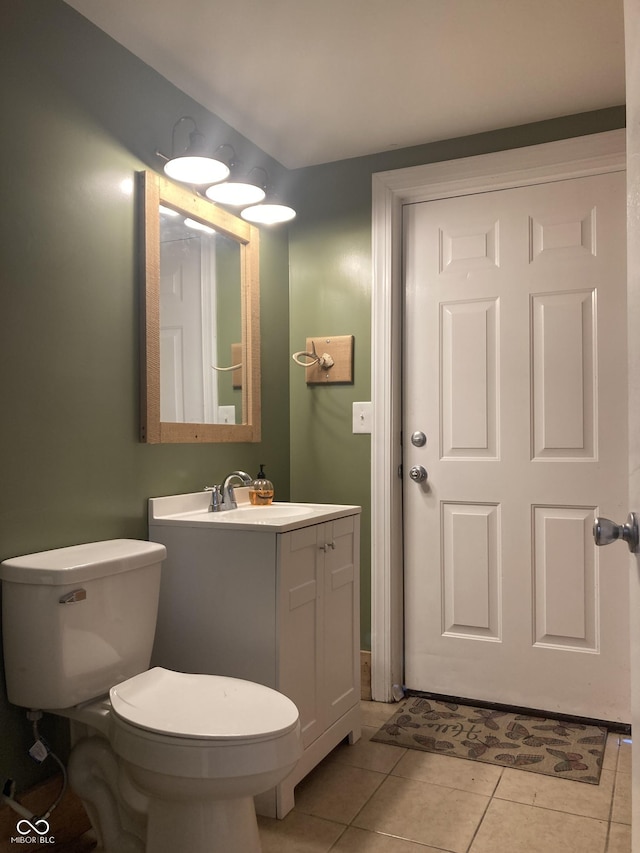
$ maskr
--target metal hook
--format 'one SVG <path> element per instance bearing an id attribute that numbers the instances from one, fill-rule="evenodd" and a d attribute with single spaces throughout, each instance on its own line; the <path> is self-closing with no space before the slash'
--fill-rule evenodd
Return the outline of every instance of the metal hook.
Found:
<path id="1" fill-rule="evenodd" d="M 243 364 L 241 363 L 226 367 L 220 367 L 213 365 L 210 366 L 216 371 L 221 372 L 233 371 L 242 368 Z"/>
<path id="2" fill-rule="evenodd" d="M 293 361 L 297 364 L 304 367 L 308 367 L 314 364 L 318 364 L 321 369 L 328 370 L 334 365 L 334 360 L 330 354 L 325 352 L 320 357 L 317 353 L 314 340 L 312 343 L 312 352 L 300 351 L 296 352 L 292 356 Z M 306 358 L 312 359 L 310 361 L 306 362 L 300 360 L 300 358 Z"/>

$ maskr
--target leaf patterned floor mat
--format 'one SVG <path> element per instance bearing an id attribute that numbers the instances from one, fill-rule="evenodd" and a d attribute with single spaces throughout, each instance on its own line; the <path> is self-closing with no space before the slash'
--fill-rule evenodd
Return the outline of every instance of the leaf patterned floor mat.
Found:
<path id="1" fill-rule="evenodd" d="M 494 764 L 592 784 L 599 784 L 607 733 L 607 728 L 573 722 L 567 722 L 505 711 L 484 709 L 450 702 L 411 697 L 404 702 L 373 737 L 373 741 Z"/>

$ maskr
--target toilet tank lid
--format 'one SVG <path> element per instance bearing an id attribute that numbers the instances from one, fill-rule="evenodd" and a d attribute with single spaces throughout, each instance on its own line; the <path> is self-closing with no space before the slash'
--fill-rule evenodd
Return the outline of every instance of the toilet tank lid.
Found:
<path id="1" fill-rule="evenodd" d="M 148 541 L 128 539 L 115 539 L 60 548 L 12 558 L 0 563 L 0 577 L 1 581 L 27 584 L 56 585 L 72 584 L 132 570 L 160 562 L 166 558 L 166 549 L 164 545 Z"/>

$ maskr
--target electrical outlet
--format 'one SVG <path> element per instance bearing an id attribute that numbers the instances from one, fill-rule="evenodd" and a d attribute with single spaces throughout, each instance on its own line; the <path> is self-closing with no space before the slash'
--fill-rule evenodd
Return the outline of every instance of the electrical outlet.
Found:
<path id="1" fill-rule="evenodd" d="M 353 433 L 368 434 L 372 433 L 372 403 L 370 402 L 353 402 L 353 425 L 352 429 Z"/>

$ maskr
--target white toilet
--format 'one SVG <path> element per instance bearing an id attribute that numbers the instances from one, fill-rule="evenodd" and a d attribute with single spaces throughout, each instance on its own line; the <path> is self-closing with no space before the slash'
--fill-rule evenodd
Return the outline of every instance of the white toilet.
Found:
<path id="1" fill-rule="evenodd" d="M 74 546 L 11 559 L 1 563 L 4 656 L 8 701 L 26 708 L 44 710 L 70 718 L 74 744 L 69 761 L 69 781 L 84 802 L 104 853 L 212 853 L 260 853 L 253 796 L 274 787 L 288 775 L 302 753 L 298 709 L 288 698 L 268 687 L 234 678 L 172 672 L 161 668 L 148 669 L 154 636 L 164 546 L 156 543 L 121 539 Z"/>

